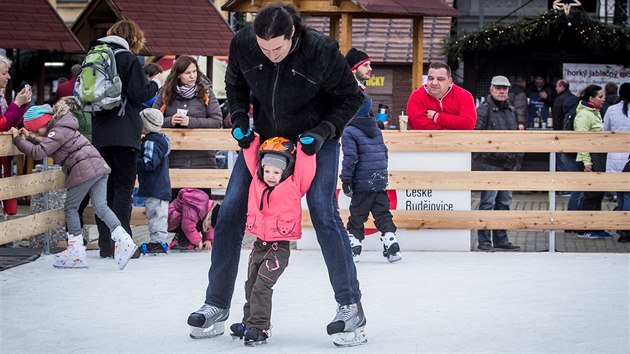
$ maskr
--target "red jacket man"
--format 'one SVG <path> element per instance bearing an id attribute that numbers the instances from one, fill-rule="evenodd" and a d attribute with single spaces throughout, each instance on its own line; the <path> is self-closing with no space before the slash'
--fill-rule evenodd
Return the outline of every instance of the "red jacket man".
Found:
<path id="1" fill-rule="evenodd" d="M 432 62 L 429 67 L 427 83 L 413 92 L 410 97 L 407 106 L 407 112 L 409 119 L 409 128 L 413 130 L 473 130 L 476 124 L 477 116 L 473 96 L 466 90 L 453 84 L 450 67 L 446 63 Z"/>

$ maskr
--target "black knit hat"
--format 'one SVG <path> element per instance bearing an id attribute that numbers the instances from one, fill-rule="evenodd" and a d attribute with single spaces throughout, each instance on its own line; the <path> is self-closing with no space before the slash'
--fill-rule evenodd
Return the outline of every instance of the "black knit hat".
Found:
<path id="1" fill-rule="evenodd" d="M 355 48 L 351 48 L 346 55 L 346 60 L 351 70 L 354 70 L 365 62 L 370 60 L 369 56 L 364 52 Z"/>

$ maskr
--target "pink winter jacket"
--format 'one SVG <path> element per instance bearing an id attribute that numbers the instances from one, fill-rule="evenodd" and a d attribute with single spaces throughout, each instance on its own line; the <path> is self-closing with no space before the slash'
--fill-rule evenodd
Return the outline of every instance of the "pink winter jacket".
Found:
<path id="1" fill-rule="evenodd" d="M 257 155 L 261 137 L 257 136 L 249 148 L 243 150 L 245 162 L 253 178 L 249 190 L 246 230 L 264 241 L 296 240 L 302 236 L 301 225 L 302 212 L 301 199 L 309 189 L 316 172 L 316 155 L 309 156 L 302 152 L 300 144 L 298 142 L 295 168 L 293 174 L 269 191 L 264 191 L 269 188 L 258 176 L 260 162 Z"/>
<path id="2" fill-rule="evenodd" d="M 213 240 L 214 232 L 212 228 L 202 235 L 197 228 L 198 223 L 203 220 L 212 209 L 214 202 L 210 199 L 206 193 L 198 189 L 190 188 L 182 188 L 178 194 L 177 198 L 169 204 L 168 213 L 168 231 L 173 231 L 181 224 L 182 230 L 189 241 L 194 245 L 199 245 L 202 241 L 209 240 Z"/>

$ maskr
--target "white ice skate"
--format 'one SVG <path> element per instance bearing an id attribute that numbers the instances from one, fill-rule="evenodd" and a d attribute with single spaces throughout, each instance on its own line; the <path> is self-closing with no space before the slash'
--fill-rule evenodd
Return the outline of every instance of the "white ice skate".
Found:
<path id="1" fill-rule="evenodd" d="M 205 304 L 198 310 L 190 314 L 188 318 L 187 322 L 191 329 L 190 337 L 194 339 L 200 339 L 209 338 L 221 335 L 224 333 L 225 322 L 229 316 L 229 309 L 223 309 L 206 304 Z"/>
<path id="2" fill-rule="evenodd" d="M 115 241 L 114 256 L 115 262 L 121 271 L 123 270 L 135 252 L 137 248 L 131 237 L 125 230 L 122 226 L 117 226 L 111 233 L 111 238 Z"/>
<path id="3" fill-rule="evenodd" d="M 362 245 L 361 241 L 356 238 L 353 234 L 348 234 L 351 246 L 353 256 L 353 260 L 356 264 L 357 263 L 359 262 L 360 256 L 362 249 Z"/>
<path id="4" fill-rule="evenodd" d="M 384 247 L 383 256 L 390 262 L 396 262 L 402 259 L 400 251 L 400 247 L 397 241 L 395 234 L 391 232 L 387 232 L 379 238 L 383 243 L 383 249 Z"/>
<path id="5" fill-rule="evenodd" d="M 57 268 L 87 268 L 86 255 L 86 248 L 83 244 L 83 239 L 82 235 L 77 235 L 67 234 L 68 240 L 67 249 L 62 252 L 55 255 L 53 266 Z"/>
<path id="6" fill-rule="evenodd" d="M 346 305 L 339 305 L 336 316 L 333 320 L 327 327 L 327 332 L 333 339 L 334 345 L 338 347 L 351 347 L 367 343 L 367 338 L 365 331 L 366 319 L 364 315 L 361 303 Z"/>

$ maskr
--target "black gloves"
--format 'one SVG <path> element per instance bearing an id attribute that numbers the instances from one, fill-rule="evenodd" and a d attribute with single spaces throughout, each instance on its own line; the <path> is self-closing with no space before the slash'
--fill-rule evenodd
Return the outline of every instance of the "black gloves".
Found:
<path id="1" fill-rule="evenodd" d="M 232 119 L 233 127 L 231 132 L 233 137 L 237 140 L 239 147 L 244 148 L 248 148 L 253 141 L 255 136 L 249 127 L 249 117 L 246 113 L 240 112 L 232 112 Z"/>
<path id="2" fill-rule="evenodd" d="M 342 189 L 345 195 L 351 198 L 353 194 L 352 185 L 353 184 L 349 181 L 342 181 Z"/>
<path id="3" fill-rule="evenodd" d="M 334 127 L 329 123 L 324 122 L 312 129 L 307 131 L 300 135 L 300 142 L 302 145 L 302 150 L 305 154 L 309 155 L 313 155 L 318 152 L 321 148 L 325 140 L 329 138 L 333 133 Z"/>

